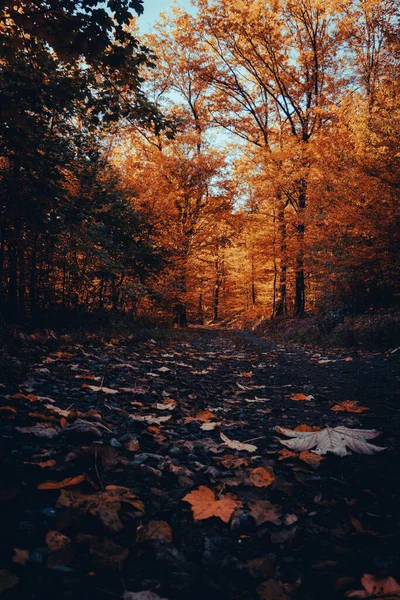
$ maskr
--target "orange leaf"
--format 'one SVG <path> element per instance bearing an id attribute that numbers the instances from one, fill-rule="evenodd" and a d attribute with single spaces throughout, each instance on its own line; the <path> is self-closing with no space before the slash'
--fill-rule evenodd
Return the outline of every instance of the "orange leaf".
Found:
<path id="1" fill-rule="evenodd" d="M 337 412 L 343 411 L 346 412 L 356 413 L 360 413 L 370 410 L 366 407 L 361 405 L 359 405 L 357 401 L 344 401 L 332 407 L 331 410 Z"/>
<path id="2" fill-rule="evenodd" d="M 315 467 L 319 467 L 320 462 L 325 458 L 321 456 L 312 452 L 305 450 L 306 451 L 302 451 L 299 455 L 299 458 L 311 466 Z"/>
<path id="3" fill-rule="evenodd" d="M 214 414 L 210 411 L 209 410 L 205 410 L 197 413 L 195 419 L 198 420 L 208 423 L 211 419 L 216 418 Z"/>
<path id="4" fill-rule="evenodd" d="M 84 475 L 79 475 L 79 476 L 67 478 L 59 482 L 45 482 L 38 485 L 38 489 L 50 490 L 51 489 L 60 489 L 77 485 L 84 481 L 87 477 Z"/>
<path id="5" fill-rule="evenodd" d="M 305 432 L 320 431 L 321 429 L 320 427 L 316 426 L 310 426 L 306 424 L 299 424 L 294 430 L 294 431 Z"/>
<path id="6" fill-rule="evenodd" d="M 6 413 L 12 413 L 7 415 L 6 416 L 13 418 L 13 415 L 17 414 L 17 413 L 16 409 L 12 407 L 7 405 L 7 406 L 0 407 L 0 411 L 4 411 Z"/>
<path id="7" fill-rule="evenodd" d="M 280 461 L 297 456 L 297 454 L 285 448 L 283 448 L 277 453 L 281 455 L 279 459 Z"/>
<path id="8" fill-rule="evenodd" d="M 56 463 L 57 462 L 53 459 L 43 462 L 32 462 L 24 461 L 24 464 L 28 464 L 38 466 L 42 468 L 53 467 Z"/>
<path id="9" fill-rule="evenodd" d="M 212 517 L 218 517 L 227 524 L 236 508 L 242 505 L 241 501 L 234 496 L 229 494 L 221 497 L 216 501 L 214 493 L 210 488 L 204 486 L 200 486 L 199 489 L 193 491 L 185 496 L 182 500 L 191 504 L 193 513 L 194 520 L 203 520 Z"/>
<path id="10" fill-rule="evenodd" d="M 290 397 L 292 400 L 299 401 L 309 401 L 313 399 L 313 396 L 311 395 L 307 395 L 303 393 L 298 393 L 296 394 L 291 394 Z"/>
<path id="11" fill-rule="evenodd" d="M 252 470 L 250 474 L 249 478 L 252 484 L 257 487 L 268 487 L 275 480 L 275 476 L 272 469 L 268 468 L 259 467 Z"/>

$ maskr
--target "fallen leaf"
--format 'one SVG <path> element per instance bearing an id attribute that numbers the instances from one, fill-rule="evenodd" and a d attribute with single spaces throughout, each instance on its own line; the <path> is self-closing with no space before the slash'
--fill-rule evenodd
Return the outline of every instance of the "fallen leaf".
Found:
<path id="1" fill-rule="evenodd" d="M 353 597 L 366 598 L 370 597 L 377 598 L 385 598 L 385 600 L 397 600 L 400 596 L 400 586 L 396 580 L 392 577 L 380 578 L 370 574 L 365 574 L 360 580 L 365 590 L 354 590 L 346 593 L 346 597 Z"/>
<path id="2" fill-rule="evenodd" d="M 254 469 L 250 472 L 249 478 L 252 484 L 257 487 L 268 487 L 275 480 L 275 476 L 271 468 L 258 467 Z"/>
<path id="3" fill-rule="evenodd" d="M 270 579 L 262 583 L 257 589 L 257 593 L 261 600 L 289 600 L 289 596 L 283 584 L 275 579 Z"/>
<path id="4" fill-rule="evenodd" d="M 279 507 L 274 505 L 268 501 L 256 499 L 253 499 L 248 502 L 250 509 L 250 514 L 254 519 L 257 525 L 261 525 L 266 522 L 271 522 L 277 525 L 281 524 L 282 511 Z"/>
<path id="5" fill-rule="evenodd" d="M 218 422 L 213 422 L 215 423 L 203 423 L 200 427 L 201 430 L 207 431 L 211 431 L 218 427 L 222 423 Z"/>
<path id="6" fill-rule="evenodd" d="M 29 550 L 25 550 L 18 548 L 14 548 L 14 555 L 12 558 L 12 562 L 23 565 L 24 566 L 28 563 L 30 555 L 30 551 Z"/>
<path id="7" fill-rule="evenodd" d="M 297 454 L 285 448 L 283 448 L 277 453 L 280 454 L 279 461 L 285 460 L 289 458 L 297 457 Z"/>
<path id="8" fill-rule="evenodd" d="M 26 434 L 32 434 L 38 437 L 43 438 L 51 439 L 59 435 L 60 429 L 51 427 L 48 427 L 41 423 L 39 423 L 31 427 L 16 427 L 15 429 L 20 432 Z"/>
<path id="9" fill-rule="evenodd" d="M 292 400 L 297 401 L 310 401 L 314 399 L 315 398 L 311 395 L 307 395 L 303 393 L 298 393 L 296 394 L 291 394 L 290 397 Z"/>
<path id="10" fill-rule="evenodd" d="M 241 506 L 241 502 L 236 497 L 229 494 L 222 496 L 216 501 L 214 493 L 210 488 L 201 485 L 198 489 L 191 492 L 185 496 L 182 500 L 191 504 L 193 513 L 194 520 L 203 520 L 212 517 L 218 517 L 226 523 L 228 523 L 235 509 Z"/>
<path id="11" fill-rule="evenodd" d="M 307 450 L 303 450 L 305 451 L 300 452 L 299 456 L 300 460 L 304 461 L 306 463 L 315 468 L 319 466 L 322 460 L 324 460 L 324 457 L 319 455 L 314 452 L 311 452 Z"/>
<path id="12" fill-rule="evenodd" d="M 74 421 L 76 422 L 67 425 L 63 428 L 63 432 L 68 433 L 74 433 L 80 435 L 87 435 L 99 438 L 103 435 L 99 428 L 100 424 L 94 424 L 89 421 L 79 418 Z"/>
<path id="13" fill-rule="evenodd" d="M 229 448 L 241 451 L 241 450 L 251 452 L 251 453 L 256 451 L 257 450 L 257 446 L 251 444 L 239 442 L 241 441 L 231 440 L 221 432 L 220 436 L 222 440 Z"/>
<path id="14" fill-rule="evenodd" d="M 108 395 L 114 395 L 119 393 L 119 390 L 117 390 L 101 386 L 96 386 L 87 384 L 83 384 L 82 387 L 83 389 L 87 389 L 94 392 L 101 392 Z"/>
<path id="15" fill-rule="evenodd" d="M 52 467 L 56 465 L 56 461 L 54 459 L 50 459 L 50 460 L 42 462 L 34 462 L 24 461 L 24 464 L 28 464 L 36 466 L 43 468 L 41 469 Z"/>
<path id="16" fill-rule="evenodd" d="M 299 424 L 294 430 L 294 431 L 307 432 L 315 431 L 319 431 L 322 429 L 318 426 L 310 426 L 306 424 Z"/>
<path id="17" fill-rule="evenodd" d="M 1 593 L 7 590 L 15 587 L 19 582 L 19 577 L 4 569 L 0 569 L 0 593 Z"/>
<path id="18" fill-rule="evenodd" d="M 227 455 L 221 458 L 221 464 L 227 468 L 227 469 L 238 468 L 242 466 L 248 467 L 249 463 L 248 459 L 242 458 L 232 455 Z"/>
<path id="19" fill-rule="evenodd" d="M 17 413 L 16 409 L 10 406 L 3 406 L 1 407 L 0 408 L 0 414 L 3 416 L 10 418 L 14 418 Z"/>
<path id="20" fill-rule="evenodd" d="M 59 482 L 45 482 L 38 485 L 38 489 L 47 490 L 55 489 L 56 490 L 74 486 L 80 484 L 86 479 L 86 475 L 80 475 L 74 477 L 66 478 Z"/>
<path id="21" fill-rule="evenodd" d="M 298 521 L 298 517 L 294 514 L 286 514 L 284 520 L 285 525 L 289 526 L 293 524 Z"/>
<path id="22" fill-rule="evenodd" d="M 274 576 L 276 571 L 275 560 L 274 555 L 269 555 L 264 557 L 256 558 L 249 560 L 244 564 L 244 568 L 248 571 L 251 576 L 258 579 L 264 578 L 270 578 Z"/>
<path id="23" fill-rule="evenodd" d="M 167 522 L 163 521 L 150 521 L 148 524 L 139 526 L 136 533 L 136 543 L 158 540 L 166 541 L 170 543 L 172 542 L 172 530 L 170 526 Z"/>
<path id="24" fill-rule="evenodd" d="M 124 528 L 118 514 L 122 503 L 125 503 L 144 513 L 144 505 L 130 489 L 120 486 L 114 486 L 110 485 L 103 491 L 96 494 L 85 495 L 78 491 L 62 490 L 57 502 L 57 506 L 67 508 L 73 508 L 83 513 L 88 512 L 100 519 L 107 531 L 113 532 L 117 532 Z"/>
<path id="25" fill-rule="evenodd" d="M 166 598 L 162 598 L 158 595 L 154 593 L 151 591 L 143 591 L 139 592 L 125 592 L 123 596 L 123 600 L 167 600 Z"/>
<path id="26" fill-rule="evenodd" d="M 71 543 L 71 539 L 57 531 L 51 529 L 46 535 L 46 543 L 51 551 L 57 551 L 67 546 Z"/>
<path id="27" fill-rule="evenodd" d="M 165 422 L 169 421 L 172 417 L 171 415 L 167 416 L 155 417 L 157 416 L 151 415 L 139 415 L 131 414 L 130 413 L 129 418 L 136 421 L 143 422 L 153 425 L 153 424 L 158 425 Z"/>
<path id="28" fill-rule="evenodd" d="M 207 423 L 212 419 L 217 417 L 209 410 L 203 410 L 205 411 L 199 411 L 196 415 L 195 419 L 201 421 L 205 422 L 203 423 Z"/>
<path id="29" fill-rule="evenodd" d="M 366 407 L 361 405 L 356 401 L 344 401 L 332 407 L 330 410 L 337 412 L 343 411 L 345 412 L 356 413 L 360 413 L 370 410 Z"/>
<path id="30" fill-rule="evenodd" d="M 293 450 L 299 451 L 308 450 L 315 447 L 314 453 L 323 455 L 329 452 L 339 456 L 346 456 L 348 453 L 345 446 L 358 453 L 370 455 L 385 449 L 368 443 L 366 439 L 373 439 L 381 434 L 375 430 L 365 430 L 351 429 L 341 426 L 334 428 L 327 427 L 319 432 L 298 432 L 288 429 L 277 427 L 276 431 L 294 439 L 288 440 L 280 440 L 281 443 Z"/>
<path id="31" fill-rule="evenodd" d="M 170 400 L 167 400 L 163 403 L 158 403 L 154 405 L 154 408 L 164 411 L 165 410 L 173 410 L 177 407 L 178 403 L 174 400 L 172 399 L 168 399 Z"/>
<path id="32" fill-rule="evenodd" d="M 129 550 L 123 547 L 109 539 L 105 538 L 106 539 L 95 541 L 90 548 L 90 554 L 95 557 L 94 562 L 95 566 L 102 569 L 109 568 L 121 570 L 125 561 L 129 554 Z"/>

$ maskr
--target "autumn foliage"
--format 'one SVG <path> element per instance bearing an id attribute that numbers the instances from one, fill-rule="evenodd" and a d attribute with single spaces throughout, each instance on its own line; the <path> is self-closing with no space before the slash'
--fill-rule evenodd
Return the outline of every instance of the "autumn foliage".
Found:
<path id="1" fill-rule="evenodd" d="M 253 1 L 197 0 L 195 17 L 175 8 L 171 17 L 164 16 L 151 35 L 139 36 L 134 17 L 143 10 L 140 3 L 109 2 L 95 9 L 92 2 L 70 3 L 60 0 L 48 6 L 46 2 L 7 4 L 0 11 L 2 124 L 0 135 L 1 221 L 0 244 L 0 306 L 8 316 L 66 311 L 95 312 L 100 309 L 161 316 L 184 326 L 188 323 L 234 322 L 337 309 L 359 310 L 396 302 L 399 291 L 399 86 L 399 6 L 394 0 L 351 0 L 325 3 L 318 0 Z"/>

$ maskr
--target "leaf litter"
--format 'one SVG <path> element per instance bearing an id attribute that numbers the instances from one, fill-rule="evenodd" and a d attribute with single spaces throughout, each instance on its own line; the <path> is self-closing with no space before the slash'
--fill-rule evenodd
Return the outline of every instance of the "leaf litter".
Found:
<path id="1" fill-rule="evenodd" d="M 391 523 L 395 521 L 396 507 L 389 508 L 392 495 L 383 496 L 379 466 L 379 447 L 369 443 L 379 431 L 362 427 L 357 418 L 365 419 L 361 405 L 342 400 L 354 392 L 354 384 L 342 392 L 329 378 L 329 363 L 322 369 L 296 353 L 289 355 L 294 367 L 284 364 L 285 352 L 260 351 L 262 358 L 249 349 L 238 349 L 230 338 L 217 333 L 211 337 L 194 336 L 192 341 L 90 343 L 85 351 L 69 342 L 62 353 L 43 358 L 22 383 L 4 391 L 4 410 L 0 412 L 1 433 L 8 447 L 1 493 L 4 538 L 9 558 L 3 559 L 1 592 L 18 594 L 20 586 L 38 591 L 43 600 L 63 594 L 65 584 L 76 598 L 112 596 L 131 599 L 164 598 L 170 600 L 251 597 L 295 600 L 297 594 L 312 600 L 320 600 L 321 595 L 336 598 L 335 579 L 340 590 L 366 597 L 398 597 L 398 590 L 384 581 L 391 576 L 396 583 L 397 573 L 364 576 L 359 591 L 355 573 L 364 572 L 369 556 L 363 539 L 384 540 L 395 557 L 399 535 Z M 91 389 L 79 385 L 78 378 L 100 383 Z M 367 418 L 374 419 L 373 397 L 370 393 Z M 274 428 L 286 434 L 281 449 Z M 365 378 L 370 377 L 372 363 L 365 359 Z M 349 450 L 372 454 L 368 456 L 349 454 Z M 304 392 L 288 396 L 287 388 Z M 28 416 L 33 403 L 36 416 Z M 39 568 L 44 575 L 40 580 L 36 575 Z M 218 564 L 210 579 L 209 569 Z"/>

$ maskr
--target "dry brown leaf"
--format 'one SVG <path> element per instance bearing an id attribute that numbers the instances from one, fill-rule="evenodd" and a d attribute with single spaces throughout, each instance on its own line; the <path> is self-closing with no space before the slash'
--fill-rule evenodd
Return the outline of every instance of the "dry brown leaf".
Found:
<path id="1" fill-rule="evenodd" d="M 261 600 L 290 600 L 289 595 L 286 591 L 285 587 L 282 583 L 274 579 L 270 579 L 262 583 L 257 589 L 257 593 Z"/>
<path id="2" fill-rule="evenodd" d="M 67 546 L 71 543 L 71 539 L 57 531 L 51 529 L 46 535 L 46 543 L 51 551 L 57 551 Z"/>
<path id="3" fill-rule="evenodd" d="M 170 400 L 167 400 L 163 403 L 156 403 L 153 407 L 159 410 L 165 411 L 166 410 L 173 410 L 177 407 L 178 403 L 174 400 L 172 399 L 168 399 Z"/>
<path id="4" fill-rule="evenodd" d="M 38 485 L 38 489 L 47 490 L 55 489 L 56 490 L 74 486 L 80 484 L 86 479 L 86 475 L 80 475 L 74 477 L 66 478 L 59 482 L 45 482 Z"/>
<path id="5" fill-rule="evenodd" d="M 258 579 L 265 579 L 270 578 L 274 576 L 276 571 L 275 560 L 273 554 L 268 556 L 256 558 L 249 560 L 244 564 L 244 568 L 248 571 L 251 576 Z"/>
<path id="6" fill-rule="evenodd" d="M 238 468 L 242 466 L 247 467 L 249 464 L 249 460 L 244 458 L 240 458 L 236 456 L 232 455 L 227 455 L 223 457 L 222 457 L 221 461 L 220 461 L 222 465 L 226 467 L 227 469 Z"/>
<path id="7" fill-rule="evenodd" d="M 370 574 L 364 574 L 361 580 L 364 590 L 354 590 L 346 593 L 346 597 L 351 597 L 366 598 L 370 597 L 379 598 L 385 598 L 385 600 L 398 600 L 400 597 L 400 586 L 396 580 L 392 577 L 380 578 Z"/>
<path id="8" fill-rule="evenodd" d="M 319 466 L 322 460 L 324 460 L 324 457 L 317 454 L 316 453 L 305 450 L 301 452 L 300 451 L 299 457 L 301 460 L 305 462 L 311 466 L 315 468 Z"/>
<path id="9" fill-rule="evenodd" d="M 66 433 L 74 433 L 80 435 L 86 435 L 91 436 L 99 438 L 103 435 L 100 429 L 99 430 L 100 424 L 93 424 L 92 422 L 79 418 L 72 423 L 67 425 L 62 429 Z"/>
<path id="10" fill-rule="evenodd" d="M 222 440 L 229 448 L 241 451 L 255 452 L 257 450 L 257 446 L 251 444 L 245 443 L 235 440 L 231 440 L 221 432 L 220 436 Z"/>
<path id="11" fill-rule="evenodd" d="M 269 501 L 254 499 L 248 502 L 250 509 L 250 514 L 254 519 L 257 525 L 261 525 L 266 522 L 271 522 L 277 525 L 281 524 L 282 511 L 279 507 L 272 504 Z"/>
<path id="12" fill-rule="evenodd" d="M 129 417 L 133 420 L 140 422 L 144 422 L 149 424 L 151 425 L 156 424 L 154 425 L 159 425 L 170 420 L 172 417 L 171 415 L 158 417 L 153 415 L 142 415 L 130 414 Z"/>
<path id="13" fill-rule="evenodd" d="M 203 423 L 200 427 L 201 430 L 207 431 L 211 431 L 220 426 L 221 423 L 219 422 L 212 422 L 210 423 Z"/>
<path id="14" fill-rule="evenodd" d="M 332 407 L 330 410 L 337 412 L 341 412 L 341 411 L 345 412 L 356 413 L 360 413 L 370 410 L 366 407 L 361 405 L 356 401 L 344 401 Z"/>
<path id="15" fill-rule="evenodd" d="M 16 430 L 22 433 L 27 434 L 32 434 L 38 437 L 42 438 L 51 439 L 59 435 L 60 430 L 59 428 L 46 426 L 45 424 L 39 423 L 31 427 L 15 427 Z"/>
<path id="16" fill-rule="evenodd" d="M 158 595 L 151 591 L 142 591 L 140 592 L 125 592 L 123 596 L 123 600 L 167 600 L 166 598 L 162 598 Z"/>
<path id="17" fill-rule="evenodd" d="M 126 503 L 144 513 L 144 504 L 136 496 L 132 491 L 124 487 L 110 485 L 102 492 L 96 494 L 86 495 L 76 491 L 62 490 L 57 502 L 57 506 L 68 508 L 72 507 L 77 510 L 83 512 L 87 512 L 99 518 L 107 530 L 113 532 L 117 532 L 124 528 L 118 514 L 122 503 Z"/>
<path id="18" fill-rule="evenodd" d="M 314 453 L 323 455 L 329 452 L 339 456 L 346 456 L 348 453 L 346 447 L 358 453 L 370 455 L 385 449 L 368 443 L 366 440 L 373 439 L 380 434 L 375 430 L 365 430 L 351 429 L 342 426 L 334 428 L 327 427 L 319 432 L 298 432 L 288 429 L 277 427 L 275 430 L 293 439 L 279 441 L 290 449 L 298 451 L 309 450 L 315 447 Z"/>
<path id="19" fill-rule="evenodd" d="M 172 530 L 170 526 L 167 522 L 163 521 L 150 521 L 148 524 L 140 526 L 137 530 L 136 535 L 136 542 L 140 543 L 150 541 L 155 541 L 160 540 L 172 543 Z"/>
<path id="20" fill-rule="evenodd" d="M 7 418 L 14 418 L 17 413 L 16 409 L 12 407 L 7 405 L 8 406 L 4 406 L 0 407 L 0 412 L 1 416 L 3 416 Z"/>
<path id="21" fill-rule="evenodd" d="M 24 566 L 28 563 L 30 556 L 30 552 L 29 550 L 25 550 L 18 548 L 14 548 L 14 555 L 12 558 L 12 562 L 23 565 Z"/>
<path id="22" fill-rule="evenodd" d="M 266 467 L 268 468 L 261 467 L 253 469 L 250 473 L 249 477 L 250 481 L 254 486 L 259 487 L 268 487 L 275 480 L 275 476 L 273 472 L 272 468 Z"/>
<path id="23" fill-rule="evenodd" d="M 125 561 L 129 554 L 129 550 L 117 544 L 110 539 L 104 538 L 106 539 L 94 541 L 90 548 L 90 553 L 94 558 L 94 562 L 95 566 L 102 569 L 109 568 L 121 570 Z"/>
<path id="24" fill-rule="evenodd" d="M 7 590 L 15 587 L 19 582 L 19 577 L 4 569 L 0 569 L 0 593 L 1 593 Z"/>
<path id="25" fill-rule="evenodd" d="M 226 523 L 228 523 L 233 513 L 242 503 L 234 496 L 230 494 L 223 496 L 216 500 L 214 493 L 210 488 L 201 485 L 198 489 L 191 492 L 185 496 L 182 500 L 191 504 L 193 513 L 193 518 L 196 520 L 203 520 L 212 517 L 218 517 Z"/>
<path id="26" fill-rule="evenodd" d="M 279 461 L 285 460 L 289 458 L 297 457 L 297 454 L 285 448 L 283 448 L 277 453 L 280 454 Z"/>
<path id="27" fill-rule="evenodd" d="M 114 395 L 119 393 L 119 390 L 117 390 L 101 386 L 96 386 L 87 384 L 83 384 L 82 387 L 83 389 L 87 389 L 94 392 L 101 392 L 108 395 Z"/>

